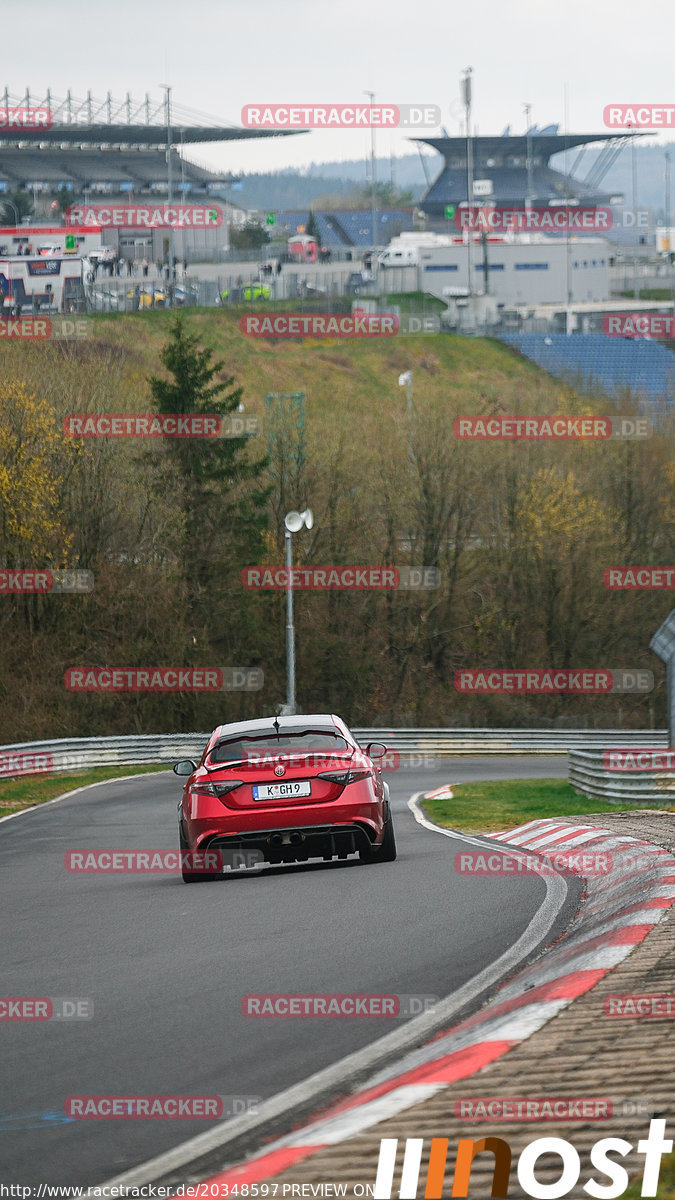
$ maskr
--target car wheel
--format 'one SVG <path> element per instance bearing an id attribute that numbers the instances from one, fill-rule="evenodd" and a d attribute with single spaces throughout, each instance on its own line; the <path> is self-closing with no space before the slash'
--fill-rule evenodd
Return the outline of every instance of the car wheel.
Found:
<path id="1" fill-rule="evenodd" d="M 395 836 L 392 816 L 390 811 L 388 818 L 385 824 L 383 841 L 380 847 L 369 846 L 367 849 L 360 849 L 359 854 L 362 861 L 372 863 L 391 862 L 395 860 L 397 855 Z"/>
<path id="2" fill-rule="evenodd" d="M 181 870 L 182 878 L 184 883 L 189 883 L 206 881 L 218 879 L 221 877 L 219 873 L 215 873 L 200 871 L 192 871 L 188 869 L 183 865 L 182 854 L 190 849 L 183 831 L 182 823 L 179 819 L 179 846 L 181 853 Z"/>

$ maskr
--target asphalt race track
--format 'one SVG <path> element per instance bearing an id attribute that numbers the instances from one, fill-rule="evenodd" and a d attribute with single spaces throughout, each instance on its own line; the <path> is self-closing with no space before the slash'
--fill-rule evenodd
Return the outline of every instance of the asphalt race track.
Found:
<path id="1" fill-rule="evenodd" d="M 396 863 L 369 866 L 355 861 L 269 869 L 185 887 L 179 875 L 71 874 L 63 867 L 66 851 L 81 848 L 177 848 L 176 809 L 181 783 L 170 773 L 107 783 L 3 823 L 0 856 L 6 895 L 14 902 L 4 910 L 3 996 L 88 997 L 94 1001 L 94 1018 L 84 1021 L 1 1021 L 0 1034 L 4 1079 L 0 1118 L 1 1181 L 21 1184 L 94 1185 L 207 1129 L 212 1122 L 194 1119 L 65 1119 L 64 1102 L 71 1095 L 222 1095 L 265 1099 L 392 1030 L 393 1019 L 253 1019 L 242 1014 L 241 1001 L 246 993 L 406 993 L 445 996 L 472 978 L 517 940 L 544 899 L 545 883 L 536 876 L 485 878 L 454 874 L 453 858 L 462 843 L 419 827 L 406 806 L 412 793 L 467 779 L 565 776 L 566 757 L 452 759 L 439 771 L 401 770 L 389 775 L 399 853 Z"/>

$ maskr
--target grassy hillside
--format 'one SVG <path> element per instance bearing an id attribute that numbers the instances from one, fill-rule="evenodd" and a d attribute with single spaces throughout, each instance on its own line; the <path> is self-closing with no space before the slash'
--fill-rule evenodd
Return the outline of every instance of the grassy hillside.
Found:
<path id="1" fill-rule="evenodd" d="M 494 340 L 447 335 L 366 339 L 262 340 L 241 335 L 237 310 L 199 309 L 184 313 L 185 328 L 224 363 L 220 379 L 232 378 L 247 411 L 261 416 L 264 432 L 241 451 L 250 460 L 269 454 L 256 485 L 267 487 L 266 530 L 252 560 L 248 518 L 252 488 L 229 477 L 201 494 L 199 534 L 184 542 L 191 502 L 176 443 L 123 439 L 74 442 L 61 436 L 63 418 L 70 413 L 152 412 L 149 375 L 169 378 L 159 358 L 170 337 L 171 313 L 95 315 L 92 338 L 82 343 L 0 345 L 3 396 L 0 411 L 0 559 L 5 565 L 79 567 L 95 571 L 96 591 L 85 597 L 3 597 L 0 607 L 0 742 L 57 733 L 205 728 L 214 720 L 273 708 L 285 698 L 284 595 L 244 592 L 240 572 L 245 565 L 283 563 L 283 515 L 290 508 L 313 508 L 316 526 L 293 539 L 295 563 L 427 565 L 441 571 L 441 588 L 426 593 L 297 593 L 298 702 L 307 711 L 329 708 L 358 723 L 532 725 L 553 723 L 657 726 L 664 722 L 664 676 L 647 643 L 671 607 L 667 592 L 609 593 L 602 584 L 603 565 L 673 561 L 672 444 L 664 434 L 644 442 L 471 443 L 454 439 L 453 418 L 466 414 L 607 414 L 608 400 L 582 398 Z M 214 696 L 64 694 L 63 671 L 74 665 L 252 665 L 265 670 L 263 692 Z M 657 687 L 650 695 L 525 696 L 457 694 L 452 683 L 456 669 L 478 667 L 643 667 L 655 672 Z M 304 392 L 304 427 L 277 402 L 266 408 L 265 394 Z M 399 374 L 413 371 L 413 414 L 409 422 Z"/>

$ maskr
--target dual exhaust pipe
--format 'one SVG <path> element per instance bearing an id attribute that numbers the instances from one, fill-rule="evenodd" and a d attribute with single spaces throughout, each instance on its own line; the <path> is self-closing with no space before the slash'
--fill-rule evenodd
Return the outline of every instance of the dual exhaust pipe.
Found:
<path id="1" fill-rule="evenodd" d="M 286 845 L 300 845 L 306 840 L 304 834 L 298 831 L 286 833 L 275 833 L 270 835 L 267 839 L 268 844 L 272 847 L 280 847 Z"/>

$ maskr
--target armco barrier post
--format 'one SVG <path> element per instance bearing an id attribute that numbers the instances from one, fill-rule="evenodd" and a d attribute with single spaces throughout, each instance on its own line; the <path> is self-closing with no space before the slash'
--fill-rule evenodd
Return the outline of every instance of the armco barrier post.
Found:
<path id="1" fill-rule="evenodd" d="M 675 609 L 673 609 L 651 640 L 650 647 L 666 664 L 667 670 L 668 738 L 669 747 L 675 747 Z"/>

